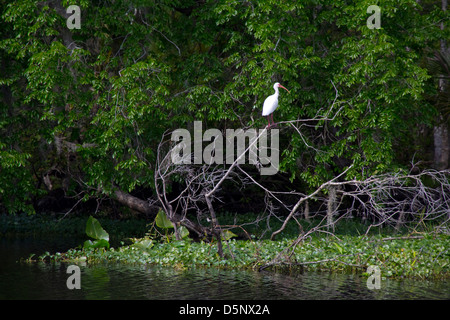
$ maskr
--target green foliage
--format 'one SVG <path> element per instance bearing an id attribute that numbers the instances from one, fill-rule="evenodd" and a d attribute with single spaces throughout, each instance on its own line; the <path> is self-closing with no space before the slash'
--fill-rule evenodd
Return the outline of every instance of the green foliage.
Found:
<path id="1" fill-rule="evenodd" d="M 108 249 L 109 247 L 109 242 L 103 239 L 98 239 L 100 240 L 91 241 L 93 240 L 86 240 L 83 245 L 83 248 L 87 249 L 88 248 L 96 249 L 97 248 L 104 248 Z"/>
<path id="2" fill-rule="evenodd" d="M 165 229 L 174 228 L 173 224 L 167 217 L 165 213 L 161 210 L 160 210 L 157 215 L 155 219 L 155 222 L 158 227 Z"/>
<path id="3" fill-rule="evenodd" d="M 260 110 L 275 81 L 283 83 L 292 93 L 281 97 L 276 116 L 279 120 L 309 119 L 317 115 L 327 115 L 333 119 L 302 128 L 304 139 L 283 132 L 281 170 L 310 187 L 318 185 L 352 163 L 347 177 L 357 178 L 394 169 L 403 164 L 396 158 L 403 150 L 414 152 L 401 143 L 418 124 L 430 124 L 437 111 L 423 96 L 425 89 L 434 87 L 422 62 L 432 48 L 438 48 L 440 39 L 448 39 L 448 29 L 441 31 L 435 25 L 448 17 L 435 2 L 427 1 L 378 1 L 382 11 L 381 29 L 371 30 L 366 27 L 367 8 L 373 1 L 339 1 L 309 0 L 300 2 L 263 0 L 253 1 L 155 1 L 139 0 L 115 1 L 42 2 L 21 0 L 2 2 L 0 17 L 0 200 L 6 212 L 34 212 L 33 201 L 47 191 L 42 179 L 45 174 L 55 170 L 73 182 L 67 191 L 69 195 L 78 195 L 81 188 L 86 197 L 110 196 L 115 187 L 129 192 L 153 187 L 155 151 L 163 133 L 168 129 L 185 128 L 194 120 L 202 120 L 206 127 L 226 128 L 264 125 Z M 80 4 L 82 20 L 81 29 L 68 30 L 62 12 L 68 4 Z"/>
<path id="4" fill-rule="evenodd" d="M 439 224 L 414 224 L 414 232 L 407 228 L 399 230 L 391 228 L 372 228 L 366 237 L 367 226 L 353 220 L 340 220 L 336 223 L 334 234 L 319 232 L 312 233 L 308 238 L 298 243 L 298 229 L 275 241 L 264 239 L 256 240 L 252 237 L 247 240 L 229 239 L 223 243 L 225 256 L 221 258 L 217 253 L 216 243 L 193 241 L 188 238 L 178 241 L 162 241 L 150 233 L 142 237 L 131 238 L 132 244 L 112 247 L 107 250 L 97 250 L 104 247 L 99 240 L 107 241 L 108 236 L 96 219 L 89 217 L 85 232 L 98 238 L 87 247 L 71 249 L 66 252 L 52 254 L 48 252 L 37 258 L 44 261 L 86 262 L 91 263 L 116 262 L 161 265 L 179 268 L 202 267 L 255 269 L 275 261 L 274 268 L 282 270 L 284 265 L 290 268 L 300 267 L 305 270 L 316 271 L 351 272 L 364 273 L 369 265 L 376 265 L 380 267 L 382 277 L 393 278 L 449 279 L 450 274 L 449 254 L 450 237 L 447 230 Z M 236 216 L 220 216 L 221 220 L 242 224 L 244 228 L 235 228 L 260 235 L 267 226 L 265 219 L 261 226 L 247 225 L 245 219 L 255 222 L 255 218 L 241 217 L 242 221 L 236 221 Z M 2 226 L 11 223 L 18 226 L 24 226 L 27 221 L 34 226 L 41 215 L 29 216 L 23 215 L 14 218 L 10 216 L 0 216 Z M 112 221 L 106 220 L 101 223 L 117 230 L 128 228 L 128 221 Z M 80 220 L 74 219 L 73 223 L 69 223 L 66 229 L 58 229 L 60 234 L 76 234 Z M 305 232 L 318 226 L 321 220 L 313 220 L 309 223 L 301 222 Z M 30 263 L 37 259 L 32 255 L 24 261 Z M 297 222 L 289 222 L 293 227 L 297 226 Z"/>
<path id="5" fill-rule="evenodd" d="M 388 241 L 384 241 L 382 236 L 371 236 L 369 241 L 365 236 L 345 236 L 335 237 L 321 236 L 313 237 L 297 246 L 289 259 L 280 253 L 291 245 L 295 239 L 286 239 L 275 241 L 264 240 L 257 243 L 253 241 L 229 240 L 226 245 L 230 253 L 224 260 L 218 256 L 215 245 L 203 242 L 181 241 L 176 241 L 165 243 L 158 243 L 148 239 L 136 239 L 134 244 L 106 251 L 102 250 L 82 250 L 72 249 L 67 252 L 56 255 L 45 254 L 41 259 L 48 259 L 56 261 L 72 261 L 83 260 L 89 263 L 114 262 L 146 264 L 169 266 L 180 268 L 201 267 L 256 269 L 273 261 L 276 257 L 280 265 L 273 268 L 283 270 L 283 265 L 292 268 L 301 266 L 303 270 L 312 271 L 352 272 L 363 274 L 369 265 L 375 265 L 380 266 L 382 278 L 448 279 L 450 275 L 449 255 L 447 251 L 450 240 L 448 235 L 434 236 L 426 233 L 424 239 L 395 239 Z"/>
<path id="6" fill-rule="evenodd" d="M 223 232 L 222 230 L 222 234 L 221 236 L 222 240 L 227 241 L 234 237 L 236 237 L 238 236 L 229 230 L 224 230 Z"/>
<path id="7" fill-rule="evenodd" d="M 172 234 L 167 233 L 168 229 L 174 229 L 174 225 L 168 218 L 164 211 L 160 210 L 155 218 L 154 223 L 158 227 L 165 230 L 166 232 L 165 237 L 168 241 L 172 238 L 176 238 L 175 232 Z M 187 228 L 183 226 L 178 226 L 176 232 L 178 232 L 178 235 L 179 239 L 187 238 L 189 236 L 189 232 Z"/>
<path id="8" fill-rule="evenodd" d="M 142 250 L 149 250 L 153 245 L 153 241 L 150 239 L 144 239 L 136 241 L 132 246 Z"/>
<path id="9" fill-rule="evenodd" d="M 87 221 L 86 226 L 86 231 L 85 229 L 86 235 L 96 240 L 94 241 L 88 240 L 84 242 L 83 248 L 109 248 L 109 235 L 101 226 L 101 225 L 96 218 L 90 216 Z"/>
<path id="10" fill-rule="evenodd" d="M 189 231 L 186 227 L 182 226 L 181 225 L 178 229 L 179 234 L 181 239 L 185 239 L 186 237 L 186 240 L 189 235 Z"/>
<path id="11" fill-rule="evenodd" d="M 91 216 L 90 216 L 87 221 L 86 228 L 86 234 L 90 237 L 98 240 L 102 239 L 103 240 L 109 241 L 109 235 L 101 226 L 97 219 Z"/>

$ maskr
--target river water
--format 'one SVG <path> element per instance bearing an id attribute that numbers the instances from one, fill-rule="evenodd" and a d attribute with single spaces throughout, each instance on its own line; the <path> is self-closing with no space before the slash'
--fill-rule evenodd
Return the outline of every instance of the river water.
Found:
<path id="1" fill-rule="evenodd" d="M 347 300 L 355 299 L 372 300 L 392 299 L 396 300 L 415 299 L 450 299 L 450 283 L 446 281 L 391 280 L 382 278 L 380 289 L 368 290 L 366 276 L 322 273 L 284 274 L 265 272 L 205 269 L 178 270 L 171 268 L 148 266 L 136 266 L 120 264 L 110 264 L 87 266 L 80 265 L 80 281 L 81 289 L 68 289 L 67 280 L 72 275 L 67 273 L 68 265 L 63 263 L 35 263 L 29 264 L 17 261 L 22 258 L 28 258 L 31 253 L 41 254 L 46 250 L 52 253 L 66 250 L 71 247 L 75 247 L 81 242 L 76 239 L 66 239 L 62 241 L 52 240 L 0 238 L 0 300 L 19 299 L 31 299 L 59 300 L 80 299 L 84 300 L 97 299 L 114 300 L 118 299 L 183 300 L 304 300 L 328 299 Z"/>

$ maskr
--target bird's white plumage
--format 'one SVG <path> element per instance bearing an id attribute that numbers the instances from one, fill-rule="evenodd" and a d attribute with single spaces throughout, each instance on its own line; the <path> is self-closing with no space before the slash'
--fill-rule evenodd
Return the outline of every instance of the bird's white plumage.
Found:
<path id="1" fill-rule="evenodd" d="M 263 105 L 263 109 L 262 116 L 267 116 L 271 114 L 275 111 L 278 106 L 278 99 L 279 91 L 278 89 L 279 83 L 275 83 L 273 87 L 275 91 L 275 93 L 266 98 Z"/>
<path id="2" fill-rule="evenodd" d="M 277 93 L 270 96 L 266 98 L 265 102 L 264 100 L 262 116 L 267 116 L 271 114 L 275 111 L 278 106 L 278 91 Z"/>
<path id="3" fill-rule="evenodd" d="M 279 87 L 284 89 L 289 92 L 290 91 L 277 82 L 278 83 L 275 83 L 273 87 L 275 91 L 276 92 L 272 95 L 266 98 L 263 105 L 263 109 L 262 116 L 266 116 L 268 121 L 268 127 L 269 129 L 272 125 L 276 126 L 276 125 L 273 120 L 273 112 L 277 109 L 278 105 Z M 272 120 L 272 124 L 270 123 L 270 119 Z"/>

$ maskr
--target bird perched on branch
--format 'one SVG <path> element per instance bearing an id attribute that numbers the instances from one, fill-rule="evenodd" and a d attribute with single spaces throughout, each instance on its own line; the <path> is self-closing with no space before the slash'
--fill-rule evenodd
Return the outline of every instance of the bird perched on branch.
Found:
<path id="1" fill-rule="evenodd" d="M 266 117 L 268 121 L 268 127 L 269 129 L 272 125 L 276 126 L 276 125 L 273 121 L 273 113 L 276 109 L 278 107 L 278 103 L 279 89 L 277 88 L 282 88 L 289 92 L 290 93 L 291 92 L 279 83 L 277 83 L 279 82 L 275 83 L 273 87 L 275 91 L 275 93 L 266 98 L 263 105 L 263 109 L 262 116 Z M 270 123 L 270 119 L 272 120 L 272 124 Z"/>

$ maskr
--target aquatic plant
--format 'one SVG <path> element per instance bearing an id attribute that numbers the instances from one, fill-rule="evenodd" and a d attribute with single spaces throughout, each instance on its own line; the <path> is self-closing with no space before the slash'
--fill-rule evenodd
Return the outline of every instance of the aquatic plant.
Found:
<path id="1" fill-rule="evenodd" d="M 90 237 L 94 239 L 94 241 L 90 240 L 85 240 L 83 247 L 86 248 L 104 248 L 109 249 L 110 246 L 109 241 L 109 235 L 102 227 L 98 220 L 94 217 L 90 216 L 87 221 L 86 226 L 86 234 Z"/>
<path id="2" fill-rule="evenodd" d="M 111 225 L 106 222 L 102 224 L 91 216 L 86 224 L 86 233 L 92 240 L 87 241 L 87 245 L 54 254 L 47 252 L 39 257 L 32 255 L 23 262 L 30 263 L 37 261 L 63 261 L 77 263 L 81 262 L 90 264 L 103 263 L 124 263 L 169 266 L 179 269 L 196 267 L 246 269 L 299 272 L 308 271 L 319 271 L 364 274 L 369 266 L 374 265 L 380 268 L 382 278 L 448 279 L 450 275 L 450 233 L 431 224 L 415 227 L 413 234 L 408 228 L 398 230 L 394 228 L 373 229 L 366 234 L 367 227 L 351 220 L 342 220 L 337 223 L 334 232 L 318 232 L 307 234 L 308 231 L 318 227 L 318 221 L 301 222 L 305 231 L 303 238 L 298 242 L 298 225 L 294 222 L 278 240 L 270 240 L 263 236 L 263 229 L 268 225 L 245 224 L 247 220 L 254 221 L 254 217 L 223 215 L 220 219 L 230 224 L 222 226 L 224 233 L 222 237 L 224 257 L 220 257 L 217 252 L 217 241 L 209 239 L 192 239 L 186 235 L 180 240 L 176 240 L 174 227 L 168 223 L 164 213 L 160 213 L 157 219 L 153 220 L 144 237 L 122 238 L 121 243 L 106 245 L 109 235 L 101 225 Z M 239 234 L 239 238 L 227 236 L 226 232 Z M 277 224 L 270 227 L 277 228 Z"/>

